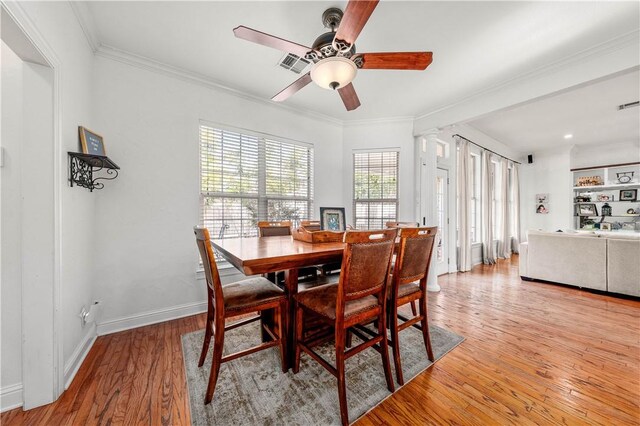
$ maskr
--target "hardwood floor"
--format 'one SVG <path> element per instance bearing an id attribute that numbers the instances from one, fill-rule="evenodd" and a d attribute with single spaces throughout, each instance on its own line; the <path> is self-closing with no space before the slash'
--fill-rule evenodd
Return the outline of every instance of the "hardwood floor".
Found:
<path id="1" fill-rule="evenodd" d="M 610 425 L 640 424 L 640 302 L 591 293 L 573 288 L 533 282 L 521 282 L 517 276 L 517 257 L 512 261 L 501 261 L 497 265 L 476 267 L 473 272 L 440 277 L 442 292 L 429 295 L 430 321 L 465 336 L 466 341 L 357 422 L 358 426 L 389 424 L 602 424 Z M 98 338 L 90 353 L 67 392 L 53 404 L 26 412 L 15 410 L 3 413 L 0 418 L 2 425 L 164 424 L 169 425 L 189 424 L 190 419 L 180 340 L 180 335 L 204 327 L 205 315 L 199 315 Z"/>

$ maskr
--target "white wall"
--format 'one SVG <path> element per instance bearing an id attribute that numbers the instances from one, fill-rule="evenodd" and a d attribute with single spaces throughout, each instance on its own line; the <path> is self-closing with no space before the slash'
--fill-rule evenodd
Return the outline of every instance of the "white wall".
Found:
<path id="1" fill-rule="evenodd" d="M 571 153 L 571 168 L 595 167 L 616 164 L 621 164 L 633 162 L 640 162 L 640 142 L 639 140 L 625 142 L 612 144 L 605 143 L 596 145 L 580 146 L 575 146 Z"/>
<path id="2" fill-rule="evenodd" d="M 21 287 L 21 158 L 23 131 L 22 93 L 23 89 L 23 63 L 9 47 L 1 43 L 0 59 L 1 63 L 1 104 L 2 115 L 0 140 L 4 156 L 4 166 L 0 169 L 1 183 L 1 262 L 1 286 L 0 290 L 1 314 L 1 329 L 0 338 L 1 352 L 0 389 L 8 389 L 13 386 L 21 386 L 22 378 L 22 331 L 21 310 L 22 306 Z M 5 408 L 4 394 L 2 407 Z"/>
<path id="3" fill-rule="evenodd" d="M 99 297 L 104 303 L 100 330 L 113 330 L 131 323 L 138 314 L 161 311 L 179 306 L 204 307 L 206 285 L 195 276 L 199 256 L 191 228 L 199 222 L 199 124 L 202 120 L 266 133 L 315 144 L 315 208 L 317 216 L 319 206 L 340 205 L 343 199 L 341 126 L 327 123 L 260 102 L 243 99 L 220 90 L 189 82 L 165 74 L 97 56 L 95 64 L 95 97 L 101 101 L 96 104 L 96 130 L 104 136 L 107 153 L 121 168 L 119 178 L 105 184 L 105 189 L 97 193 L 98 207 L 94 221 L 100 233 L 93 250 L 96 266 L 93 276 Z"/>
<path id="4" fill-rule="evenodd" d="M 526 231 L 533 229 L 547 231 L 565 230 L 573 227 L 572 217 L 573 213 L 572 182 L 570 168 L 572 147 L 568 146 L 550 150 L 534 152 L 534 164 L 524 164 L 520 165 L 521 196 L 521 230 L 522 240 L 526 241 Z M 542 193 L 549 194 L 548 214 L 536 214 L 535 196 Z"/>
<path id="5" fill-rule="evenodd" d="M 397 121 L 376 121 L 346 124 L 343 133 L 343 160 L 342 167 L 344 171 L 344 179 L 340 184 L 344 197 L 339 206 L 345 206 L 346 223 L 354 225 L 353 206 L 353 153 L 360 150 L 398 149 L 400 153 L 399 164 L 399 198 L 398 221 L 416 221 L 415 204 L 414 147 L 413 120 L 399 120 Z"/>

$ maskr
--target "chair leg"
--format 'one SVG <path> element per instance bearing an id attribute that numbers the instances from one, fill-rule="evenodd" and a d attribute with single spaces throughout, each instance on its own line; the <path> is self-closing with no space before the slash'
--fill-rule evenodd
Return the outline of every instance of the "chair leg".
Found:
<path id="1" fill-rule="evenodd" d="M 392 348 L 397 381 L 400 386 L 404 384 L 403 374 L 401 366 L 401 357 L 399 345 L 399 335 L 398 324 L 397 309 L 390 311 L 391 330 L 392 344 Z"/>
<path id="2" fill-rule="evenodd" d="M 382 337 L 381 345 L 381 352 L 385 377 L 387 384 L 388 389 L 391 393 L 395 391 L 395 387 L 391 373 L 389 354 L 389 349 L 386 329 L 385 326 L 385 316 L 383 310 L 383 314 L 379 316 L 378 321 L 378 329 Z"/>
<path id="3" fill-rule="evenodd" d="M 224 319 L 221 320 L 217 321 L 216 320 L 214 336 L 213 358 L 210 375 L 205 398 L 205 404 L 209 404 L 212 400 L 220 369 L 223 351 L 224 337 Z"/>
<path id="4" fill-rule="evenodd" d="M 412 314 L 414 317 L 417 316 L 417 310 L 416 306 L 415 301 L 412 301 L 411 304 L 411 308 Z"/>
<path id="5" fill-rule="evenodd" d="M 284 323 L 285 319 L 286 306 L 286 302 L 282 301 L 277 309 L 278 325 L 278 334 L 280 341 L 280 351 L 282 371 L 286 373 L 288 369 L 287 366 L 287 362 L 286 345 L 287 341 Z"/>
<path id="6" fill-rule="evenodd" d="M 432 347 L 428 322 L 428 318 L 427 299 L 426 295 L 422 295 L 420 299 L 420 315 L 422 316 L 421 321 L 422 332 L 426 350 L 427 351 L 428 359 L 433 362 L 435 360 Z"/>
<path id="7" fill-rule="evenodd" d="M 295 374 L 299 373 L 301 350 L 299 344 L 302 340 L 303 334 L 303 320 L 304 322 L 303 309 L 300 307 L 296 307 L 295 329 L 294 338 L 295 357 L 294 360 L 293 373 Z"/>
<path id="8" fill-rule="evenodd" d="M 200 358 L 199 360 L 198 367 L 202 367 L 206 358 L 208 352 L 213 329 L 213 322 L 208 313 L 206 323 L 206 328 L 204 340 Z"/>
<path id="9" fill-rule="evenodd" d="M 352 329 L 347 329 L 346 336 L 346 348 L 351 348 L 352 346 L 353 334 L 351 330 Z"/>
<path id="10" fill-rule="evenodd" d="M 341 332 L 336 333 L 335 350 L 336 348 L 336 358 L 337 380 L 339 401 L 342 426 L 348 426 L 349 424 L 348 409 L 346 397 L 346 388 L 345 365 L 345 358 L 344 354 L 345 350 L 345 342 L 346 338 L 345 334 L 345 330 L 340 330 Z"/>

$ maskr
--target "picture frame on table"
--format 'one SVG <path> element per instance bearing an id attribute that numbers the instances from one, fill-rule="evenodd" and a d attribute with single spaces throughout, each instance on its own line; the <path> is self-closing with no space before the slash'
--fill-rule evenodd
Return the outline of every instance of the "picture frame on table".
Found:
<path id="1" fill-rule="evenodd" d="M 82 153 L 86 154 L 95 155 L 106 156 L 106 153 L 103 138 L 102 136 L 82 126 L 78 127 Z"/>
<path id="2" fill-rule="evenodd" d="M 338 231 L 346 231 L 345 214 L 345 208 L 339 207 L 320 207 L 320 220 L 321 230 Z"/>
<path id="3" fill-rule="evenodd" d="M 607 222 L 604 222 L 600 223 L 600 230 L 603 231 L 611 231 L 612 229 L 612 224 Z"/>
<path id="4" fill-rule="evenodd" d="M 636 201 L 637 199 L 637 189 L 622 189 L 620 190 L 619 199 L 621 201 Z"/>
<path id="5" fill-rule="evenodd" d="M 590 203 L 584 203 L 582 204 L 576 205 L 577 215 L 578 216 L 598 216 L 596 204 Z"/>

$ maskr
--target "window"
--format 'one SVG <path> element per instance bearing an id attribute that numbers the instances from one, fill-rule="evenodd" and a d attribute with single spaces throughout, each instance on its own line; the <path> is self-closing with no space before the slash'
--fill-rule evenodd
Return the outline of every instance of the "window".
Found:
<path id="1" fill-rule="evenodd" d="M 396 221 L 398 205 L 398 186 L 399 152 L 394 151 L 378 152 L 354 153 L 354 216 L 356 229 L 383 229 L 387 221 Z"/>
<path id="2" fill-rule="evenodd" d="M 496 161 L 492 161 L 491 173 L 493 174 L 493 195 L 492 204 L 493 202 L 492 210 L 493 214 L 491 219 L 494 239 L 497 239 L 501 228 L 502 220 L 502 191 L 501 193 L 502 186 L 502 182 L 500 178 L 501 174 L 501 164 Z"/>
<path id="3" fill-rule="evenodd" d="M 201 224 L 209 229 L 213 238 L 255 237 L 258 233 L 257 222 L 263 220 L 290 220 L 294 222 L 310 218 L 313 206 L 313 148 L 303 144 L 284 141 L 270 136 L 255 134 L 247 134 L 201 125 L 200 130 L 201 198 Z"/>

